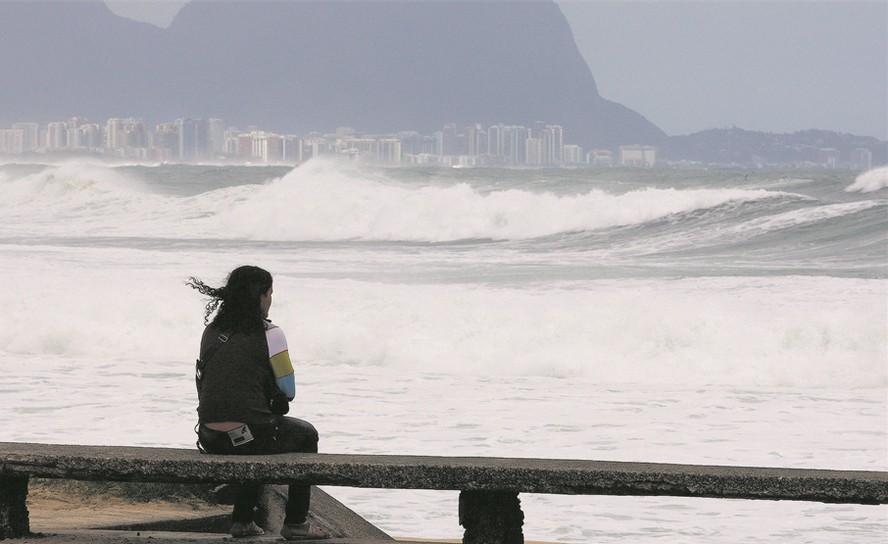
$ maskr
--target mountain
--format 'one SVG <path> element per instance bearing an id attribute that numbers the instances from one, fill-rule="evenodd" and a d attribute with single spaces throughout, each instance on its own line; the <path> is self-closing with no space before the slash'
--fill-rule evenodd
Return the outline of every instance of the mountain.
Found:
<path id="1" fill-rule="evenodd" d="M 98 123 L 109 117 L 136 116 L 152 123 L 186 117 L 198 118 L 221 117 L 229 124 L 291 133 L 324 132 L 346 125 L 368 134 L 409 130 L 430 134 L 449 122 L 457 125 L 505 123 L 532 127 L 537 121 L 564 126 L 564 141 L 590 147 L 614 147 L 621 144 L 659 144 L 666 135 L 638 113 L 599 96 L 593 75 L 576 47 L 567 21 L 554 1 L 357 1 L 219 2 L 194 0 L 185 6 L 166 30 L 113 15 L 103 2 L 0 2 L 0 122 L 59 120 L 80 115 Z"/>
<path id="2" fill-rule="evenodd" d="M 117 17 L 101 2 L 36 2 L 0 1 L 0 122 L 34 120 L 51 121 L 64 120 L 73 116 L 84 116 L 104 121 L 105 116 L 132 115 L 145 110 L 145 105 L 137 104 L 140 81 L 152 70 L 154 62 L 144 51 L 145 45 L 161 41 L 162 30 L 151 25 Z"/>
<path id="3" fill-rule="evenodd" d="M 818 164 L 823 162 L 819 152 L 824 149 L 834 149 L 843 163 L 849 162 L 854 150 L 867 149 L 872 155 L 872 163 L 876 165 L 888 164 L 888 143 L 873 137 L 851 135 L 823 130 L 806 130 L 788 134 L 777 134 L 745 130 L 737 127 L 721 129 L 711 129 L 684 136 L 671 136 L 661 144 L 661 154 L 664 159 L 698 161 L 703 163 L 749 165 L 761 164 L 776 165 L 796 165 L 806 163 Z"/>

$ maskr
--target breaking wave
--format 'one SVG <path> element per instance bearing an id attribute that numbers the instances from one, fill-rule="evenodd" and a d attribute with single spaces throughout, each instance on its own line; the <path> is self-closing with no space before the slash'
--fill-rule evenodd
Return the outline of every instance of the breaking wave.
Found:
<path id="1" fill-rule="evenodd" d="M 445 184 L 405 183 L 330 161 L 312 161 L 280 177 L 263 182 L 208 189 L 196 195 L 171 195 L 148 191 L 144 183 L 116 169 L 101 166 L 71 164 L 51 167 L 13 180 L 1 178 L 7 197 L 0 206 L 0 214 L 8 219 L 7 234 L 26 234 L 16 230 L 15 223 L 30 223 L 31 234 L 56 235 L 78 231 L 81 235 L 215 238 L 276 241 L 334 241 L 339 240 L 441 242 L 464 240 L 525 240 L 557 234 L 638 225 L 696 211 L 714 209 L 727 204 L 800 198 L 787 193 L 757 189 L 698 189 L 644 188 L 616 195 L 596 189 L 573 195 L 515 189 L 484 192 L 466 183 Z M 57 220 L 41 225 L 45 232 L 32 232 L 38 216 L 53 216 Z"/>
<path id="2" fill-rule="evenodd" d="M 854 183 L 845 188 L 845 192 L 855 192 L 868 193 L 877 191 L 884 188 L 888 187 L 888 166 L 884 166 L 867 171 L 858 175 Z"/>

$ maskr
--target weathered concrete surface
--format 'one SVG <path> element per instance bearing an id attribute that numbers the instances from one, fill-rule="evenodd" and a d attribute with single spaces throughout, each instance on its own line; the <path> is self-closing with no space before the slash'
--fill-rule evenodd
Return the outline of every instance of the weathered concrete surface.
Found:
<path id="1" fill-rule="evenodd" d="M 848 471 L 569 460 L 325 454 L 291 454 L 252 456 L 230 456 L 201 454 L 194 450 L 158 448 L 82 446 L 16 443 L 0 443 L 0 475 L 27 475 L 76 479 L 173 482 L 219 482 L 258 481 L 281 484 L 299 482 L 321 485 L 402 489 L 482 490 L 561 494 L 650 495 L 811 501 L 831 503 L 888 504 L 888 471 Z"/>
<path id="2" fill-rule="evenodd" d="M 233 543 L 242 544 L 284 542 L 280 535 L 268 533 L 258 537 L 236 538 L 223 534 L 157 531 L 77 530 L 67 530 L 63 532 L 35 534 L 9 542 L 29 544 L 182 544 Z M 311 541 L 301 541 L 329 544 L 392 544 L 391 540 L 376 540 L 345 538 L 332 538 L 327 540 Z M 428 542 L 397 541 L 398 544 L 436 544 Z"/>

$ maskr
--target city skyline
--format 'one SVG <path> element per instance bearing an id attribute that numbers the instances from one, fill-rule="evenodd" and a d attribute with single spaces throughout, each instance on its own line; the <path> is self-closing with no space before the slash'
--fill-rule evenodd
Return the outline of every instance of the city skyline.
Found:
<path id="1" fill-rule="evenodd" d="M 387 164 L 432 164 L 448 166 L 521 165 L 555 166 L 586 163 L 588 158 L 580 146 L 564 142 L 563 127 L 539 121 L 532 127 L 501 123 L 485 127 L 478 123 L 458 128 L 456 124 L 445 124 L 440 131 L 426 136 L 410 130 L 386 135 L 363 134 L 348 127 L 340 127 L 331 133 L 311 132 L 305 135 L 281 134 L 254 126 L 243 129 L 226 125 L 221 118 L 198 119 L 184 118 L 155 124 L 153 130 L 140 117 L 110 118 L 103 123 L 92 123 L 83 117 L 73 117 L 65 121 L 53 121 L 43 125 L 33 121 L 14 122 L 10 128 L 0 127 L 0 156 L 32 153 L 53 154 L 69 152 L 143 161 L 175 162 L 212 159 L 250 161 L 270 163 L 300 163 L 312 157 L 332 154 Z M 605 150 L 596 150 L 593 155 L 610 159 L 612 154 Z"/>
<path id="2" fill-rule="evenodd" d="M 790 144 L 785 141 L 776 146 L 808 147 L 807 158 L 770 160 L 752 155 L 748 161 L 708 161 L 673 152 L 661 157 L 659 146 L 636 144 L 607 148 L 586 149 L 566 139 L 563 126 L 539 121 L 532 126 L 498 123 L 485 126 L 478 122 L 464 126 L 448 123 L 430 135 L 411 130 L 388 134 L 367 134 L 348 127 L 340 127 L 331 132 L 313 131 L 303 135 L 278 133 L 251 125 L 245 129 L 226 125 L 222 118 L 183 118 L 155 124 L 153 129 L 139 117 L 109 118 L 103 123 L 93 123 L 82 117 L 72 117 L 65 121 L 52 121 L 44 125 L 31 121 L 14 123 L 8 128 L 0 127 L 0 158 L 26 155 L 54 157 L 73 155 L 158 163 L 182 163 L 212 161 L 296 165 L 318 156 L 339 156 L 351 160 L 389 165 L 425 165 L 455 167 L 528 167 L 629 166 L 633 167 L 676 166 L 683 168 L 713 166 L 845 168 L 867 170 L 874 165 L 874 151 L 885 144 L 870 137 L 863 138 L 831 133 L 833 142 L 853 138 L 851 145 L 846 141 L 833 147 L 823 141 L 825 131 L 801 131 L 802 139 Z M 735 127 L 730 132 L 749 133 Z M 876 164 L 885 159 L 876 153 Z"/>

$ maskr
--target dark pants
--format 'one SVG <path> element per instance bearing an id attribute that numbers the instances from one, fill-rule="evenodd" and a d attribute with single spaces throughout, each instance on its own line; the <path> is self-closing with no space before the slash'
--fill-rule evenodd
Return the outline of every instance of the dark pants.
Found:
<path id="1" fill-rule="evenodd" d="M 216 454 L 237 455 L 272 454 L 297 452 L 306 453 L 317 453 L 318 433 L 312 424 L 296 418 L 280 416 L 275 416 L 272 424 L 248 425 L 254 440 L 235 446 L 227 433 L 210 429 L 202 425 L 198 426 L 199 446 L 208 453 Z M 284 524 L 300 524 L 306 521 L 310 503 L 310 485 L 290 484 Z M 252 522 L 262 484 L 238 484 L 232 518 L 234 522 Z"/>

